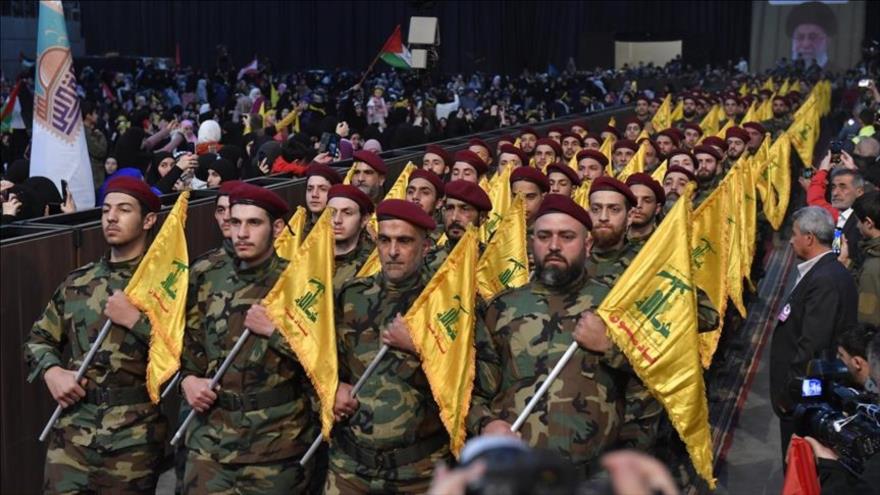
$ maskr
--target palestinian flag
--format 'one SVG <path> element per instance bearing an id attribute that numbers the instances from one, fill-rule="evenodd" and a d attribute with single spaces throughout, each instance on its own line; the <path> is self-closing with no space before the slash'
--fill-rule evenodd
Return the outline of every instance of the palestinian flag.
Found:
<path id="1" fill-rule="evenodd" d="M 410 51 L 403 45 L 402 40 L 400 25 L 397 25 L 394 31 L 385 43 L 379 55 L 382 60 L 393 67 L 403 69 L 410 69 L 412 64 Z"/>
<path id="2" fill-rule="evenodd" d="M 24 126 L 15 126 L 16 120 L 21 122 L 21 109 L 18 100 L 18 94 L 21 82 L 22 81 L 18 81 L 12 90 L 0 112 L 0 131 L 5 132 L 10 131 L 14 128 L 24 128 Z"/>

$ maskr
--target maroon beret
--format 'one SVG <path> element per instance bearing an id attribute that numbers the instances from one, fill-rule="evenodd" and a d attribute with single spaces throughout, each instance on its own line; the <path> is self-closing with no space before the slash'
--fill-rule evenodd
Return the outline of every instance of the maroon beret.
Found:
<path id="1" fill-rule="evenodd" d="M 679 142 L 683 141 L 685 137 L 684 134 L 683 130 L 680 129 L 676 127 L 671 127 L 665 130 L 677 136 Z"/>
<path id="2" fill-rule="evenodd" d="M 238 186 L 243 183 L 243 181 L 237 180 L 228 180 L 230 181 L 225 181 L 221 183 L 218 189 L 217 194 L 218 197 L 222 196 L 226 196 L 230 195 L 231 191 Z"/>
<path id="3" fill-rule="evenodd" d="M 643 137 L 637 141 L 637 143 L 641 148 L 642 143 L 646 142 L 653 148 L 656 153 L 660 153 L 660 151 L 657 142 L 647 137 Z"/>
<path id="4" fill-rule="evenodd" d="M 590 188 L 589 194 L 591 197 L 593 193 L 601 191 L 612 191 L 622 194 L 626 199 L 630 207 L 637 205 L 637 200 L 627 185 L 619 180 L 608 176 L 601 176 L 592 181 Z"/>
<path id="5" fill-rule="evenodd" d="M 456 152 L 454 156 L 455 162 L 463 162 L 469 164 L 476 170 L 479 175 L 485 175 L 488 171 L 488 167 L 481 157 L 475 153 L 469 150 L 461 150 Z"/>
<path id="6" fill-rule="evenodd" d="M 569 138 L 573 138 L 581 145 L 579 146 L 583 146 L 583 139 L 577 133 L 571 132 L 564 132 L 561 137 L 561 141 L 565 141 L 564 140 Z"/>
<path id="7" fill-rule="evenodd" d="M 675 165 L 669 165 L 664 175 L 664 180 L 671 173 L 680 173 L 684 175 L 691 181 L 696 181 L 696 177 L 694 173 L 683 167 Z"/>
<path id="8" fill-rule="evenodd" d="M 790 103 L 792 102 L 799 101 L 801 97 L 801 93 L 799 91 L 795 90 L 791 90 L 785 95 L 787 99 Z"/>
<path id="9" fill-rule="evenodd" d="M 359 207 L 362 215 L 372 213 L 374 209 L 373 203 L 370 197 L 365 193 L 355 186 L 343 184 L 335 184 L 328 190 L 328 201 L 333 198 L 339 197 L 349 199 L 355 202 Z"/>
<path id="10" fill-rule="evenodd" d="M 724 96 L 723 101 L 725 102 L 728 100 L 732 100 L 736 102 L 738 104 L 742 104 L 742 100 L 739 96 L 734 93 L 729 93 Z"/>
<path id="11" fill-rule="evenodd" d="M 693 152 L 694 156 L 701 153 L 708 154 L 712 156 L 717 160 L 721 160 L 723 157 L 722 153 L 718 151 L 718 149 L 714 147 L 709 145 L 702 144 L 694 147 Z"/>
<path id="12" fill-rule="evenodd" d="M 682 98 L 682 102 L 689 99 L 695 102 L 695 104 L 698 98 L 697 94 L 691 93 L 685 93 Z"/>
<path id="13" fill-rule="evenodd" d="M 661 136 L 666 136 L 672 141 L 673 145 L 677 147 L 680 143 L 680 139 L 677 132 L 674 132 L 674 128 L 668 128 L 663 130 L 658 133 L 658 137 Z"/>
<path id="14" fill-rule="evenodd" d="M 446 184 L 445 189 L 445 194 L 447 198 L 453 198 L 462 201 L 471 205 L 481 212 L 488 212 L 492 210 L 491 200 L 483 189 L 478 185 L 470 181 L 456 180 Z"/>
<path id="15" fill-rule="evenodd" d="M 313 176 L 319 176 L 325 178 L 332 185 L 337 184 L 341 184 L 343 180 L 339 173 L 333 168 L 327 165 L 314 162 L 310 164 L 306 173 L 306 177 L 309 178 Z"/>
<path id="16" fill-rule="evenodd" d="M 537 131 L 532 127 L 523 127 L 525 128 L 521 129 L 519 135 L 520 137 L 526 134 L 531 134 L 537 137 L 539 137 L 539 135 Z"/>
<path id="17" fill-rule="evenodd" d="M 575 127 L 580 127 L 586 131 L 589 132 L 589 127 L 586 121 L 575 121 L 577 122 L 573 122 L 570 126 L 570 129 L 573 129 Z"/>
<path id="18" fill-rule="evenodd" d="M 610 133 L 614 135 L 616 139 L 620 139 L 621 135 L 620 131 L 613 126 L 608 125 L 605 128 L 602 132 L 606 132 Z"/>
<path id="19" fill-rule="evenodd" d="M 114 192 L 124 193 L 136 199 L 147 207 L 150 212 L 158 212 L 161 208 L 161 202 L 158 196 L 151 190 L 149 185 L 142 180 L 132 177 L 126 176 L 122 176 L 113 179 L 108 183 L 105 189 L 105 199 L 107 194 Z"/>
<path id="20" fill-rule="evenodd" d="M 634 185 L 641 185 L 647 187 L 652 190 L 658 203 L 662 204 L 665 203 L 665 191 L 660 183 L 653 179 L 651 175 L 644 173 L 634 173 L 627 178 L 626 185 L 631 188 Z"/>
<path id="21" fill-rule="evenodd" d="M 790 105 L 790 101 L 788 100 L 790 99 L 785 96 L 781 95 L 777 95 L 772 98 L 772 102 L 777 100 L 782 101 L 786 106 Z"/>
<path id="22" fill-rule="evenodd" d="M 591 149 L 585 149 L 577 152 L 576 158 L 578 162 L 585 158 L 590 158 L 595 160 L 601 164 L 604 167 L 608 165 L 608 158 L 604 154 L 597 150 Z"/>
<path id="23" fill-rule="evenodd" d="M 620 139 L 615 142 L 613 146 L 613 151 L 617 151 L 619 149 L 624 148 L 629 149 L 634 152 L 637 152 L 639 147 L 637 143 L 631 140 L 627 139 Z"/>
<path id="24" fill-rule="evenodd" d="M 473 138 L 468 141 L 468 146 L 479 146 L 485 148 L 491 157 L 493 156 L 492 150 L 489 146 L 484 140 L 477 138 Z"/>
<path id="25" fill-rule="evenodd" d="M 720 148 L 726 152 L 728 148 L 726 141 L 716 136 L 708 136 L 701 141 L 701 144 L 703 144 L 711 146 L 715 146 Z"/>
<path id="26" fill-rule="evenodd" d="M 546 176 L 540 171 L 534 168 L 528 167 L 520 167 L 513 170 L 510 179 L 511 186 L 518 181 L 526 181 L 531 182 L 539 186 L 540 189 L 545 193 L 549 191 L 549 182 Z"/>
<path id="27" fill-rule="evenodd" d="M 758 132 L 763 136 L 767 132 L 763 125 L 757 122 L 747 122 L 741 125 L 742 128 L 746 129 L 750 128 Z"/>
<path id="28" fill-rule="evenodd" d="M 769 96 L 773 94 L 773 91 L 765 88 L 766 89 L 762 89 L 758 92 L 759 94 L 760 95 L 765 95 Z"/>
<path id="29" fill-rule="evenodd" d="M 683 127 L 686 129 L 690 129 L 696 131 L 700 137 L 701 136 L 702 136 L 704 132 L 700 126 L 699 124 L 693 123 L 685 123 Z"/>
<path id="30" fill-rule="evenodd" d="M 379 222 L 384 220 L 397 219 L 405 221 L 416 227 L 429 231 L 433 231 L 436 227 L 436 223 L 431 216 L 424 212 L 418 204 L 413 202 L 397 199 L 386 199 L 379 204 L 376 210 L 377 218 Z"/>
<path id="31" fill-rule="evenodd" d="M 561 135 L 566 133 L 567 131 L 563 128 L 556 126 L 548 129 L 548 134 L 552 132 L 558 133 Z"/>
<path id="32" fill-rule="evenodd" d="M 509 144 L 501 145 L 500 153 L 514 154 L 518 156 L 524 166 L 528 165 L 530 160 L 528 154 L 521 149 Z"/>
<path id="33" fill-rule="evenodd" d="M 578 175 L 576 171 L 571 168 L 568 164 L 555 163 L 549 165 L 546 169 L 546 173 L 548 177 L 548 183 L 549 181 L 549 175 L 554 172 L 561 173 L 565 175 L 575 186 L 581 186 L 581 180 Z"/>
<path id="34" fill-rule="evenodd" d="M 431 144 L 427 146 L 424 151 L 425 154 L 430 153 L 440 156 L 446 166 L 451 168 L 454 163 L 454 159 L 452 155 L 446 150 L 439 146 Z"/>
<path id="35" fill-rule="evenodd" d="M 744 142 L 748 142 L 750 138 L 747 131 L 740 127 L 731 127 L 726 130 L 725 140 L 732 138 L 736 138 L 740 139 Z"/>
<path id="36" fill-rule="evenodd" d="M 644 126 L 644 125 L 642 121 L 637 118 L 638 117 L 633 116 L 628 118 L 624 120 L 623 125 L 624 123 L 624 130 L 628 125 L 632 124 L 636 124 L 641 130 Z"/>
<path id="37" fill-rule="evenodd" d="M 553 150 L 558 160 L 562 155 L 562 148 L 560 144 L 556 141 L 550 138 L 542 138 L 537 140 L 536 144 L 536 148 L 540 145 L 550 146 Z"/>
<path id="38" fill-rule="evenodd" d="M 592 222 L 588 213 L 569 196 L 557 194 L 548 194 L 544 196 L 535 217 L 536 219 L 546 214 L 553 213 L 562 213 L 570 216 L 584 225 L 588 231 L 592 229 Z"/>
<path id="39" fill-rule="evenodd" d="M 408 179 L 408 183 L 410 183 L 415 179 L 422 179 L 428 181 L 434 188 L 438 198 L 442 196 L 444 189 L 444 184 L 441 178 L 431 171 L 422 169 L 417 169 L 412 171 Z"/>
<path id="40" fill-rule="evenodd" d="M 230 205 L 241 204 L 245 204 L 257 206 L 265 210 L 273 218 L 281 218 L 290 211 L 288 205 L 277 193 L 249 183 L 242 183 L 230 192 Z"/>
<path id="41" fill-rule="evenodd" d="M 375 170 L 378 174 L 385 175 L 389 172 L 388 171 L 383 159 L 378 155 L 370 151 L 360 150 L 353 153 L 353 158 L 354 162 L 361 162 L 365 163 Z"/>
<path id="42" fill-rule="evenodd" d="M 696 161 L 692 153 L 687 150 L 679 148 L 675 148 L 669 152 L 667 157 L 670 162 L 672 158 L 679 155 L 687 155 L 696 166 Z"/>

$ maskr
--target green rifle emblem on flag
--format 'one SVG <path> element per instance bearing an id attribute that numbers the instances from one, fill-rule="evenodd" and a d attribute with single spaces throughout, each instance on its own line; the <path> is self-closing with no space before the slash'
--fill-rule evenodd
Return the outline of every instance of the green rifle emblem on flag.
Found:
<path id="1" fill-rule="evenodd" d="M 702 268 L 707 253 L 711 253 L 715 254 L 716 252 L 713 248 L 710 241 L 705 237 L 700 237 L 700 245 L 694 248 L 692 252 L 692 258 L 694 266 L 698 269 Z"/>
<path id="2" fill-rule="evenodd" d="M 520 269 L 524 270 L 526 269 L 525 265 L 524 265 L 514 258 L 508 258 L 507 260 L 512 266 L 504 270 L 499 276 L 499 281 L 506 287 L 504 288 L 509 288 L 509 284 L 513 277 Z"/>
<path id="3" fill-rule="evenodd" d="M 669 281 L 669 287 L 665 292 L 659 289 L 655 290 L 651 295 L 646 298 L 636 302 L 636 307 L 642 314 L 646 320 L 650 321 L 655 331 L 661 334 L 664 338 L 669 336 L 670 332 L 670 326 L 669 322 L 662 321 L 658 318 L 667 311 L 674 301 L 674 297 L 692 289 L 693 288 L 676 276 L 664 270 L 655 276 Z"/>
<path id="4" fill-rule="evenodd" d="M 160 285 L 164 291 L 172 300 L 176 299 L 176 292 L 175 287 L 180 276 L 188 270 L 188 265 L 179 260 L 175 259 L 172 264 L 173 269 L 163 281 Z"/>
<path id="5" fill-rule="evenodd" d="M 458 302 L 458 308 L 451 308 L 443 312 L 436 315 L 438 320 L 444 328 L 446 333 L 453 342 L 457 338 L 457 332 L 454 327 L 458 320 L 461 313 L 469 314 L 463 307 L 461 297 L 457 295 L 452 298 Z"/>
<path id="6" fill-rule="evenodd" d="M 306 316 L 311 322 L 316 323 L 318 316 L 317 312 L 312 310 L 312 308 L 325 291 L 325 285 L 317 279 L 311 278 L 308 283 L 313 286 L 316 290 L 307 292 L 301 297 L 295 300 L 296 305 Z"/>

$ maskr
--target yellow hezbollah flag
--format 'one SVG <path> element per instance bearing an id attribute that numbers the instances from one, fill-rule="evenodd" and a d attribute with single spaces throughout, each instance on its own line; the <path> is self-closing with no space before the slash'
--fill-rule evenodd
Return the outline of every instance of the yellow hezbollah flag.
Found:
<path id="1" fill-rule="evenodd" d="M 521 149 L 521 139 L 522 138 L 518 137 L 514 140 L 513 146 L 519 149 L 520 147 Z"/>
<path id="2" fill-rule="evenodd" d="M 686 445 L 696 471 L 714 489 L 712 441 L 708 421 L 708 410 L 699 352 L 697 325 L 697 304 L 691 264 L 691 251 L 688 240 L 691 236 L 691 195 L 694 185 L 689 185 L 688 190 L 676 204 L 597 309 L 597 313 L 606 323 L 611 338 L 624 353 L 635 371 L 657 400 L 663 404 L 673 425 Z"/>
<path id="3" fill-rule="evenodd" d="M 772 100 L 776 95 L 775 93 L 765 101 L 760 104 L 756 113 L 756 118 L 758 122 L 764 121 L 773 118 L 772 107 Z"/>
<path id="4" fill-rule="evenodd" d="M 770 133 L 766 133 L 761 145 L 751 160 L 752 171 L 755 182 L 756 191 L 760 199 L 765 203 L 767 197 L 769 184 L 766 172 L 770 157 L 770 145 L 772 141 Z"/>
<path id="5" fill-rule="evenodd" d="M 781 226 L 790 198 L 790 157 L 791 147 L 789 135 L 783 132 L 776 140 L 770 148 L 767 160 L 767 164 L 761 175 L 766 178 L 767 188 L 766 195 L 763 199 L 763 211 L 774 230 L 778 230 Z"/>
<path id="6" fill-rule="evenodd" d="M 577 154 L 576 152 L 568 162 L 569 167 L 577 173 L 579 168 L 578 165 Z"/>
<path id="7" fill-rule="evenodd" d="M 355 278 L 363 278 L 372 276 L 378 273 L 381 269 L 381 265 L 378 253 L 378 249 L 374 248 L 361 268 L 356 275 Z"/>
<path id="8" fill-rule="evenodd" d="M 762 87 L 762 89 L 767 89 L 771 91 L 775 91 L 776 90 L 774 82 L 772 76 L 765 81 L 765 82 Z"/>
<path id="9" fill-rule="evenodd" d="M 748 85 L 744 82 L 743 82 L 740 87 L 738 91 L 740 96 L 745 96 L 749 94 L 749 90 Z"/>
<path id="10" fill-rule="evenodd" d="M 794 121 L 786 132 L 791 140 L 791 144 L 795 149 L 806 167 L 812 167 L 813 152 L 819 135 L 819 114 L 816 99 L 812 99 L 809 103 L 805 103 L 797 112 L 801 115 L 796 116 Z"/>
<path id="11" fill-rule="evenodd" d="M 725 139 L 725 135 L 727 130 L 728 129 L 735 126 L 735 123 L 733 119 L 728 119 L 723 127 L 722 126 L 715 135 L 720 138 Z"/>
<path id="12" fill-rule="evenodd" d="M 408 185 L 410 174 L 417 168 L 410 160 L 398 176 L 394 183 L 385 195 L 383 199 L 406 199 L 406 190 Z M 376 214 L 374 212 L 369 220 L 371 228 L 371 232 L 376 233 L 378 232 L 378 222 Z"/>
<path id="13" fill-rule="evenodd" d="M 423 371 L 428 379 L 435 400 L 439 407 L 441 419 L 450 437 L 450 449 L 457 457 L 465 441 L 465 421 L 470 405 L 475 373 L 475 350 L 474 339 L 476 288 L 476 270 L 478 251 L 478 233 L 474 227 L 469 227 L 466 232 L 404 316 L 409 328 L 413 343 L 421 359 Z"/>
<path id="14" fill-rule="evenodd" d="M 343 184 L 348 185 L 350 185 L 354 175 L 356 169 L 355 168 L 355 163 L 352 163 L 343 180 Z"/>
<path id="15" fill-rule="evenodd" d="M 727 182 L 722 182 L 694 212 L 691 242 L 691 252 L 694 283 L 705 292 L 709 299 L 720 315 L 724 315 L 727 304 L 727 277 L 721 275 L 727 273 L 729 260 L 729 227 L 726 210 L 729 203 L 729 191 Z M 720 325 L 719 328 L 712 331 L 699 334 L 701 360 L 703 367 L 709 369 L 722 329 Z"/>
<path id="16" fill-rule="evenodd" d="M 751 103 L 746 113 L 743 117 L 741 121 L 742 123 L 753 122 L 760 122 L 757 115 L 758 105 L 758 101 L 756 100 Z"/>
<path id="17" fill-rule="evenodd" d="M 591 180 L 587 178 L 583 179 L 581 184 L 574 192 L 572 196 L 573 200 L 580 206 L 589 212 L 589 192 L 591 185 Z"/>
<path id="18" fill-rule="evenodd" d="M 616 177 L 620 181 L 625 182 L 630 175 L 644 172 L 645 168 L 645 157 L 649 144 L 648 140 L 644 140 L 641 144 L 638 150 Z"/>
<path id="19" fill-rule="evenodd" d="M 616 120 L 613 116 L 609 118 L 609 121 L 607 125 L 610 127 L 616 127 Z"/>
<path id="20" fill-rule="evenodd" d="M 180 194 L 174 206 L 126 287 L 125 292 L 131 302 L 148 317 L 151 327 L 151 333 L 146 378 L 146 386 L 153 404 L 160 401 L 160 387 L 178 371 L 183 342 L 188 282 L 189 261 L 184 227 L 186 222 L 189 192 L 185 191 Z"/>
<path id="21" fill-rule="evenodd" d="M 742 234 L 744 219 L 741 204 L 744 192 L 742 173 L 743 162 L 737 161 L 728 173 L 724 180 L 729 188 L 727 215 L 727 220 L 730 229 L 729 240 L 730 245 L 728 269 L 726 274 L 728 287 L 728 295 L 741 315 L 746 318 L 746 309 L 742 298 L 743 289 L 742 268 L 743 262 L 742 257 L 743 249 L 741 245 L 744 241 Z"/>
<path id="22" fill-rule="evenodd" d="M 497 227 L 495 235 L 491 237 L 477 265 L 476 283 L 479 294 L 485 300 L 489 300 L 503 290 L 522 286 L 529 282 L 529 271 L 526 238 L 527 233 L 524 201 L 522 196 L 517 196 L 512 205 L 505 211 L 503 219 Z"/>
<path id="23" fill-rule="evenodd" d="M 672 106 L 671 101 L 671 93 L 666 95 L 661 104 L 658 108 L 651 120 L 651 126 L 654 131 L 657 132 L 671 127 L 672 122 L 671 117 Z"/>
<path id="24" fill-rule="evenodd" d="M 512 202 L 512 196 L 510 184 L 510 177 L 512 173 L 512 167 L 507 167 L 500 173 L 495 175 L 490 182 L 488 191 L 487 192 L 492 205 L 492 209 L 487 219 L 483 224 L 480 230 L 480 234 L 481 242 L 488 242 L 492 235 L 502 222 L 503 217 L 509 209 Z"/>
<path id="25" fill-rule="evenodd" d="M 746 151 L 740 159 L 743 163 L 741 172 L 742 178 L 742 190 L 741 211 L 742 219 L 741 226 L 743 230 L 741 247 L 742 251 L 741 268 L 742 277 L 751 283 L 751 268 L 755 252 L 755 246 L 757 234 L 757 199 L 756 178 L 753 165 L 754 157 L 747 156 Z"/>
<path id="26" fill-rule="evenodd" d="M 299 205 L 294 214 L 287 223 L 287 227 L 282 232 L 276 239 L 274 243 L 274 248 L 279 256 L 288 260 L 291 260 L 302 242 L 303 232 L 307 215 L 306 209 Z"/>
<path id="27" fill-rule="evenodd" d="M 605 169 L 605 175 L 612 176 L 613 178 L 612 156 L 613 152 L 613 146 L 615 141 L 613 135 L 609 134 L 604 140 L 599 150 L 601 153 L 605 155 L 609 162 Z"/>
<path id="28" fill-rule="evenodd" d="M 672 112 L 670 117 L 670 121 L 673 122 L 683 118 L 683 98 L 677 102 L 675 107 Z"/>
<path id="29" fill-rule="evenodd" d="M 779 93 L 783 95 L 787 95 L 787 94 L 790 90 L 789 84 L 789 80 L 787 77 L 782 84 L 779 89 Z"/>
<path id="30" fill-rule="evenodd" d="M 320 417 L 324 438 L 328 440 L 333 424 L 333 409 L 338 383 L 338 369 L 333 294 L 334 240 L 331 222 L 332 208 L 326 208 L 316 223 L 315 227 L 293 257 L 271 290 L 262 301 L 271 320 L 290 346 L 312 383 L 320 401 Z"/>
<path id="31" fill-rule="evenodd" d="M 720 126 L 720 118 L 719 112 L 723 113 L 719 104 L 714 104 L 701 121 L 700 126 L 704 133 L 704 137 L 715 134 Z"/>
<path id="32" fill-rule="evenodd" d="M 795 80 L 789 87 L 788 92 L 790 92 L 794 91 L 801 92 L 801 89 L 800 80 Z"/>
<path id="33" fill-rule="evenodd" d="M 668 165 L 668 160 L 664 160 L 654 171 L 651 175 L 653 179 L 662 185 L 664 180 Z"/>
<path id="34" fill-rule="evenodd" d="M 486 176 L 487 175 L 483 175 L 480 179 L 478 183 L 480 187 L 484 192 L 488 193 L 490 185 L 489 180 Z"/>

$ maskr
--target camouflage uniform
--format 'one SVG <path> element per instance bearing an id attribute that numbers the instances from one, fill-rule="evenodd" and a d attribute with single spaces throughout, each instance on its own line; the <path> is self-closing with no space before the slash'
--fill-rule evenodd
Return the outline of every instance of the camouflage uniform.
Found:
<path id="1" fill-rule="evenodd" d="M 162 458 L 167 427 L 158 407 L 150 402 L 145 387 L 145 380 L 150 334 L 149 320 L 143 314 L 131 330 L 114 324 L 87 371 L 87 397 L 66 410 L 49 436 L 44 485 L 45 493 L 74 493 L 95 490 L 117 493 L 153 493 L 157 481 L 159 464 Z M 63 366 L 69 370 L 77 369 L 106 320 L 103 311 L 106 299 L 116 290 L 124 289 L 141 259 L 112 263 L 105 257 L 98 262 L 89 264 L 70 273 L 53 295 L 42 316 L 34 325 L 25 347 L 25 357 L 31 371 L 28 380 L 33 382 L 53 366 Z M 73 357 L 66 363 L 62 362 L 63 348 L 69 344 Z"/>
<path id="2" fill-rule="evenodd" d="M 436 462 L 450 459 L 449 438 L 440 420 L 438 407 L 432 395 L 429 384 L 417 355 L 391 348 L 358 394 L 359 407 L 354 415 L 335 427 L 329 452 L 330 467 L 325 493 L 383 493 L 396 492 L 419 493 L 428 489 Z M 386 280 L 381 272 L 373 276 L 350 281 L 341 288 L 336 301 L 336 324 L 341 382 L 354 384 L 381 348 L 380 332 L 398 313 L 405 314 L 427 283 L 427 272 L 421 270 L 405 282 L 394 284 Z M 487 338 L 477 335 L 478 352 L 477 378 L 468 424 L 475 425 L 488 414 L 488 404 L 495 391 L 497 368 L 493 359 L 480 356 L 479 349 L 492 351 Z"/>
<path id="3" fill-rule="evenodd" d="M 790 114 L 787 114 L 782 117 L 776 117 L 760 122 L 767 132 L 770 132 L 773 140 L 786 131 L 793 122 L 793 119 Z"/>
<path id="4" fill-rule="evenodd" d="M 333 285 L 336 292 L 347 281 L 353 279 L 363 266 L 375 247 L 375 245 L 372 241 L 367 233 L 363 232 L 357 246 L 350 252 L 344 255 L 335 256 L 335 270 L 333 280 Z"/>
<path id="5" fill-rule="evenodd" d="M 564 288 L 550 288 L 535 280 L 522 287 L 505 291 L 489 302 L 483 319 L 478 322 L 478 327 L 485 326 L 500 360 L 500 390 L 492 403 L 492 413 L 499 418 L 512 424 L 572 342 L 571 334 L 584 311 L 596 309 L 610 288 L 583 275 Z M 520 431 L 522 437 L 530 446 L 551 450 L 571 462 L 583 476 L 596 473 L 598 457 L 616 441 L 623 415 L 622 379 L 626 377 L 609 366 L 603 355 L 579 349 L 525 422 Z"/>
<path id="6" fill-rule="evenodd" d="M 703 203 L 719 185 L 724 176 L 725 175 L 715 175 L 709 183 L 700 183 L 693 201 L 693 208 L 695 209 Z"/>
<path id="7" fill-rule="evenodd" d="M 251 336 L 222 379 L 217 400 L 207 415 L 198 415 L 187 433 L 186 445 L 189 450 L 184 485 L 186 492 L 209 493 L 257 492 L 264 493 L 302 493 L 310 480 L 311 466 L 303 470 L 297 462 L 319 430 L 319 421 L 314 410 L 314 391 L 301 365 L 280 332 L 276 332 L 269 338 Z M 189 294 L 187 324 L 182 362 L 182 376 L 212 377 L 243 330 L 246 311 L 268 293 L 289 262 L 274 254 L 261 265 L 246 268 L 232 262 L 201 273 L 200 285 Z"/>

